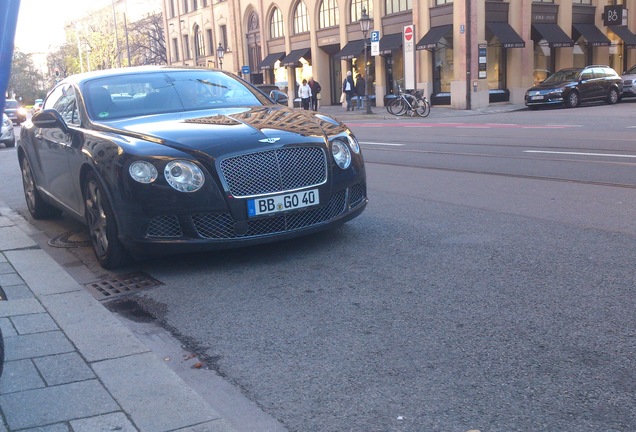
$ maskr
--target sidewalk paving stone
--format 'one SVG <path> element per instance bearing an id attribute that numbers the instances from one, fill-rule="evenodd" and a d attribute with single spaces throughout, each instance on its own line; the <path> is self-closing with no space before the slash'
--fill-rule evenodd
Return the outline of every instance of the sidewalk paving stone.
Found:
<path id="1" fill-rule="evenodd" d="M 86 380 L 96 378 L 95 374 L 77 352 L 68 353 L 37 358 L 33 359 L 38 370 L 48 385 L 51 386 Z"/>
<path id="2" fill-rule="evenodd" d="M 34 298 L 26 298 L 28 299 L 23 299 L 4 301 L 0 301 L 0 317 L 9 317 L 30 314 L 41 313 L 45 311 L 41 304 Z"/>
<path id="3" fill-rule="evenodd" d="M 8 361 L 41 357 L 49 355 L 73 352 L 74 348 L 64 334 L 60 331 L 49 332 L 15 336 L 4 338 L 5 346 L 5 360 Z"/>
<path id="4" fill-rule="evenodd" d="M 118 412 L 117 413 L 107 414 L 89 418 L 71 421 L 70 423 L 74 431 L 106 431 L 129 432 L 136 432 L 138 431 L 126 416 L 124 413 Z"/>
<path id="5" fill-rule="evenodd" d="M 46 387 L 46 385 L 38 372 L 31 359 L 20 360 L 7 362 L 4 366 L 2 378 L 0 381 L 0 394 L 6 394 Z"/>
<path id="6" fill-rule="evenodd" d="M 191 388 L 179 384 L 180 380 L 176 373 L 169 369 L 152 353 L 146 353 L 138 355 L 99 362 L 92 364 L 94 370 L 105 386 L 113 396 L 125 409 L 137 426 L 143 431 L 155 432 L 170 431 L 181 428 L 220 419 Z M 127 371 L 123 375 L 120 371 Z"/>
<path id="7" fill-rule="evenodd" d="M 102 360 L 136 354 L 149 351 L 149 348 L 138 339 L 113 315 L 82 288 L 83 290 L 39 297 L 44 306 L 52 317 L 89 363 Z"/>
<path id="8" fill-rule="evenodd" d="M 31 428 L 66 421 L 118 411 L 120 408 L 109 394 L 97 380 L 90 380 L 81 382 L 49 387 L 4 395 L 0 395 L 0 404 L 10 429 Z"/>
<path id="9" fill-rule="evenodd" d="M 17 316 L 13 316 L 11 320 L 18 333 L 22 335 L 27 334 L 59 330 L 59 328 L 47 313 L 37 313 L 33 314 Z"/>

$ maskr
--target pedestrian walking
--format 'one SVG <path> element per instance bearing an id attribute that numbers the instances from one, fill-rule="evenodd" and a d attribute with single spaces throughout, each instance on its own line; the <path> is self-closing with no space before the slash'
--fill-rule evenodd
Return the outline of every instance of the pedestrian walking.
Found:
<path id="1" fill-rule="evenodd" d="M 321 100 L 321 87 L 319 83 L 312 78 L 314 77 L 310 77 L 308 83 L 308 84 L 311 89 L 312 94 L 311 99 L 311 107 L 313 111 L 317 111 L 318 109 L 319 100 Z"/>
<path id="2" fill-rule="evenodd" d="M 357 99 L 356 108 L 359 109 L 363 109 L 364 107 L 364 99 L 365 95 L 366 83 L 364 78 L 363 75 L 359 74 L 357 76 L 356 85 L 356 89 Z"/>
<path id="3" fill-rule="evenodd" d="M 305 110 L 309 110 L 311 100 L 312 96 L 312 91 L 306 79 L 303 79 L 302 84 L 298 90 L 298 96 L 301 100 L 302 104 L 302 108 Z"/>
<path id="4" fill-rule="evenodd" d="M 352 72 L 348 71 L 345 79 L 343 82 L 343 86 L 342 90 L 346 97 L 346 103 L 347 105 L 346 110 L 349 111 L 349 110 L 353 111 L 354 109 L 352 102 L 352 98 L 356 95 L 355 84 L 352 76 Z"/>

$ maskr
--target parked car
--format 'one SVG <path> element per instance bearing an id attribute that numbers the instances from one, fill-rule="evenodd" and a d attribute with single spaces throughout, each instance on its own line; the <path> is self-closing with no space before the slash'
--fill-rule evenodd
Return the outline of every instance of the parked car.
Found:
<path id="1" fill-rule="evenodd" d="M 288 97 L 286 93 L 282 92 L 278 86 L 271 84 L 257 84 L 256 87 L 260 90 L 266 94 L 272 99 L 279 104 L 283 105 L 287 105 L 288 101 Z"/>
<path id="2" fill-rule="evenodd" d="M 63 211 L 87 224 L 95 256 L 104 268 L 112 269 L 127 264 L 130 258 L 253 245 L 306 235 L 338 226 L 362 213 L 367 203 L 365 166 L 357 139 L 345 125 L 332 118 L 306 111 L 294 110 L 274 103 L 253 86 L 226 72 L 201 68 L 176 68 L 155 66 L 91 72 L 65 78 L 47 96 L 42 110 L 23 126 L 18 144 L 18 155 L 27 205 L 32 217 L 39 219 L 56 215 Z M 114 101 L 110 93 L 134 92 L 144 88 L 145 96 Z"/>
<path id="3" fill-rule="evenodd" d="M 25 121 L 26 121 L 27 113 L 26 109 L 15 99 L 6 99 L 4 111 L 14 124 L 20 124 Z"/>
<path id="4" fill-rule="evenodd" d="M 622 75 L 623 85 L 623 97 L 636 97 L 636 64 L 629 69 Z"/>
<path id="5" fill-rule="evenodd" d="M 13 123 L 8 117 L 5 112 L 2 115 L 2 124 L 0 132 L 0 143 L 4 144 L 6 148 L 15 147 L 16 140 Z"/>
<path id="6" fill-rule="evenodd" d="M 31 113 L 32 115 L 39 111 L 42 107 L 43 101 L 42 99 L 36 99 L 31 109 Z"/>
<path id="7" fill-rule="evenodd" d="M 532 108 L 544 105 L 563 105 L 570 108 L 579 106 L 581 102 L 596 101 L 605 101 L 609 104 L 618 103 L 623 93 L 623 82 L 620 76 L 610 67 L 601 65 L 594 65 L 581 68 L 571 68 L 563 69 L 550 76 L 542 82 L 528 89 L 525 96 L 525 105 Z"/>

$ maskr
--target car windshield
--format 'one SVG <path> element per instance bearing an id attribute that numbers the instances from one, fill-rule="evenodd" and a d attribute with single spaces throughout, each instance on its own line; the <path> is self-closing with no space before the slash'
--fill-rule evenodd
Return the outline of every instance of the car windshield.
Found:
<path id="1" fill-rule="evenodd" d="M 543 83 L 548 84 L 552 83 L 552 84 L 565 82 L 576 81 L 580 72 L 580 69 L 565 69 L 557 72 L 547 78 Z"/>
<path id="2" fill-rule="evenodd" d="M 629 70 L 627 70 L 626 74 L 636 74 L 636 65 L 632 66 Z"/>
<path id="3" fill-rule="evenodd" d="M 6 100 L 5 107 L 6 108 L 12 109 L 19 108 L 19 105 L 17 101 L 13 100 Z"/>
<path id="4" fill-rule="evenodd" d="M 96 79 L 86 83 L 82 89 L 88 113 L 93 120 L 117 119 L 172 112 L 244 106 L 259 106 L 271 102 L 259 92 L 253 89 L 243 82 L 229 75 L 219 71 L 194 70 L 192 71 L 164 71 L 151 73 L 118 75 Z"/>

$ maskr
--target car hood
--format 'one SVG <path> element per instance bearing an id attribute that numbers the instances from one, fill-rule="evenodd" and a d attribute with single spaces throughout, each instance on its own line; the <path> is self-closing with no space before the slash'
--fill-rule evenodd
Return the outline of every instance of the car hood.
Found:
<path id="1" fill-rule="evenodd" d="M 573 84 L 570 82 L 564 82 L 562 83 L 540 83 L 528 89 L 528 92 L 535 91 L 542 91 L 551 90 L 568 87 L 569 86 Z"/>
<path id="2" fill-rule="evenodd" d="M 341 133 L 347 129 L 344 125 L 328 116 L 312 112 L 277 106 L 238 108 L 180 113 L 163 114 L 96 124 L 96 129 L 106 131 L 176 148 L 185 151 L 202 151 L 212 155 L 230 152 L 239 152 L 269 146 L 274 143 L 278 146 L 318 140 L 323 141 L 325 136 Z"/>

